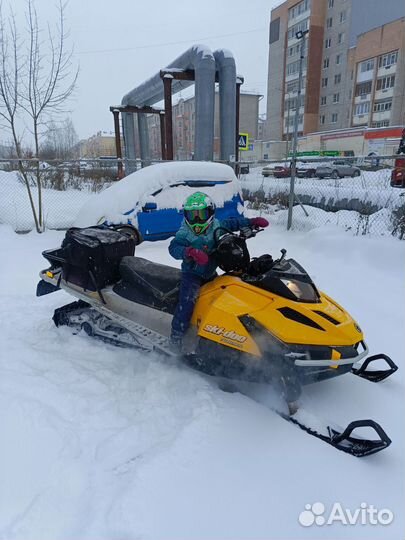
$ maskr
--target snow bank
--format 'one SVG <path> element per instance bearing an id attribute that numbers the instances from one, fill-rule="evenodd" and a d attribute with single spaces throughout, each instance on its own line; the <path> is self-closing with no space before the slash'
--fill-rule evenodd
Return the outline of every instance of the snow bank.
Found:
<path id="1" fill-rule="evenodd" d="M 295 178 L 295 193 L 303 199 L 304 204 L 309 204 L 310 200 L 337 208 L 343 205 L 348 206 L 353 200 L 353 209 L 358 209 L 372 205 L 378 210 L 385 208 L 393 209 L 404 203 L 403 190 L 390 187 L 390 178 L 391 172 L 388 168 L 377 171 L 362 171 L 360 177 L 339 179 Z M 288 194 L 290 190 L 290 178 L 276 178 L 272 177 L 264 178 L 261 174 L 261 168 L 253 168 L 251 172 L 243 177 L 241 184 L 243 188 L 252 192 L 261 190 L 270 195 L 281 193 Z"/>
<path id="2" fill-rule="evenodd" d="M 7 224 L 17 231 L 28 231 L 34 229 L 35 226 L 27 190 L 25 184 L 20 181 L 17 172 L 10 172 L 0 171 L 0 223 Z M 67 228 L 72 226 L 77 215 L 78 210 L 84 203 L 96 195 L 88 190 L 68 189 L 64 191 L 42 188 L 42 200 L 45 226 L 48 228 Z M 38 191 L 36 187 L 31 187 L 31 190 L 35 207 L 37 207 L 38 199 Z"/>
<path id="3" fill-rule="evenodd" d="M 212 197 L 217 206 L 223 206 L 225 200 L 231 199 L 239 190 L 240 186 L 232 168 L 227 165 L 209 162 L 182 161 L 176 161 L 159 164 L 151 165 L 129 175 L 100 193 L 82 207 L 75 222 L 75 226 L 84 227 L 107 221 L 114 223 L 125 223 L 129 221 L 136 224 L 136 214 L 146 201 L 151 201 L 151 195 L 160 192 L 155 198 L 159 208 L 180 208 L 184 201 L 185 197 L 200 188 L 182 187 L 173 189 L 168 189 L 184 181 L 190 180 L 212 182 L 214 187 L 205 187 L 201 189 Z M 226 182 L 216 186 L 215 182 Z"/>
<path id="4" fill-rule="evenodd" d="M 304 205 L 303 208 L 298 205 L 294 207 L 292 229 L 299 231 L 309 231 L 315 229 L 321 229 L 326 226 L 334 226 L 342 228 L 344 231 L 351 232 L 356 235 L 362 235 L 391 236 L 393 226 L 391 220 L 391 211 L 387 209 L 383 209 L 370 215 L 362 215 L 358 212 L 354 211 L 342 210 L 335 212 L 328 212 L 320 208 Z M 287 208 L 282 210 L 270 205 L 267 209 L 262 210 L 263 213 L 270 214 L 270 218 L 271 223 L 287 228 L 288 212 Z"/>

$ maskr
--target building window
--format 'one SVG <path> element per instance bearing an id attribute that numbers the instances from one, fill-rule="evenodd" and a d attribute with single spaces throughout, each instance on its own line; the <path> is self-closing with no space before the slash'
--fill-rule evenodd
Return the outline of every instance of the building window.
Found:
<path id="1" fill-rule="evenodd" d="M 345 33 L 343 32 L 338 34 L 338 44 L 340 44 L 344 42 L 345 38 Z"/>
<path id="2" fill-rule="evenodd" d="M 334 0 L 328 0 L 328 6 L 329 8 L 333 8 L 334 6 Z"/>
<path id="3" fill-rule="evenodd" d="M 376 89 L 379 90 L 387 90 L 385 89 L 393 88 L 395 84 L 395 75 L 394 75 L 386 77 L 382 78 L 381 78 L 377 80 L 377 85 Z"/>
<path id="4" fill-rule="evenodd" d="M 320 124 L 323 125 L 325 124 L 325 115 L 321 115 L 320 118 Z"/>
<path id="5" fill-rule="evenodd" d="M 382 120 L 384 121 L 380 121 L 372 122 L 372 126 L 373 128 L 388 127 L 389 125 L 389 120 Z"/>
<path id="6" fill-rule="evenodd" d="M 288 52 L 288 56 L 294 56 L 300 52 L 300 44 L 297 44 L 297 45 L 290 47 L 289 46 Z"/>
<path id="7" fill-rule="evenodd" d="M 298 79 L 295 79 L 295 80 L 288 82 L 286 86 L 286 94 L 296 92 L 298 91 Z M 305 88 L 306 84 L 306 79 L 307 78 L 303 77 L 302 82 L 302 88 Z"/>
<path id="8" fill-rule="evenodd" d="M 328 68 L 329 66 L 329 57 L 326 57 L 324 60 L 323 65 L 324 69 Z"/>
<path id="9" fill-rule="evenodd" d="M 379 68 L 385 67 L 388 68 L 391 66 L 396 64 L 398 59 L 398 51 L 395 51 L 379 57 Z"/>
<path id="10" fill-rule="evenodd" d="M 338 54 L 336 57 L 336 64 L 339 65 L 341 64 L 341 54 Z"/>
<path id="11" fill-rule="evenodd" d="M 333 94 L 333 103 L 338 103 L 340 100 L 340 93 L 337 93 Z"/>
<path id="12" fill-rule="evenodd" d="M 326 49 L 331 47 L 331 38 L 327 38 L 325 41 L 325 47 Z"/>
<path id="13" fill-rule="evenodd" d="M 332 28 L 333 24 L 333 19 L 334 18 L 330 17 L 328 18 L 327 19 L 327 25 L 326 23 L 327 28 Z"/>
<path id="14" fill-rule="evenodd" d="M 346 21 L 346 11 L 342 11 L 340 14 L 340 23 L 342 23 Z"/>
<path id="15" fill-rule="evenodd" d="M 289 9 L 289 13 L 288 15 L 290 20 L 300 15 L 309 9 L 310 5 L 310 0 L 302 0 L 302 1 L 291 8 Z"/>
<path id="16" fill-rule="evenodd" d="M 295 110 L 296 108 L 297 103 L 297 99 L 295 96 L 294 98 L 288 99 L 286 100 L 285 105 L 285 110 Z M 300 107 L 301 109 L 304 105 L 305 96 L 300 95 Z"/>
<path id="17" fill-rule="evenodd" d="M 287 75 L 291 75 L 299 72 L 299 68 L 300 60 L 297 60 L 288 64 L 287 63 L 287 67 L 286 71 Z M 303 69 L 306 69 L 307 63 L 307 58 L 304 58 L 303 63 Z"/>
<path id="18" fill-rule="evenodd" d="M 365 72 L 370 71 L 374 69 L 374 58 L 366 60 L 360 63 L 360 69 L 362 73 Z"/>
<path id="19" fill-rule="evenodd" d="M 301 31 L 305 31 L 308 30 L 309 26 L 309 18 L 306 19 L 296 24 L 288 29 L 288 39 L 292 39 L 295 38 L 297 32 Z"/>
<path id="20" fill-rule="evenodd" d="M 322 88 L 323 88 L 327 87 L 328 83 L 328 79 L 329 78 L 326 77 L 322 78 Z"/>
<path id="21" fill-rule="evenodd" d="M 341 74 L 336 74 L 334 78 L 334 83 L 336 84 L 340 84 L 341 80 Z"/>
<path id="22" fill-rule="evenodd" d="M 392 106 L 392 100 L 384 100 L 386 101 L 375 102 L 374 104 L 373 111 L 376 112 L 383 112 L 391 110 Z"/>
<path id="23" fill-rule="evenodd" d="M 331 116 L 331 123 L 337 123 L 338 119 L 338 113 L 333 113 Z"/>
<path id="24" fill-rule="evenodd" d="M 327 103 L 327 96 L 322 96 L 321 99 L 321 106 L 326 105 Z"/>
<path id="25" fill-rule="evenodd" d="M 368 82 L 358 84 L 356 85 L 355 94 L 356 97 L 361 96 L 366 96 L 366 95 L 371 93 L 372 85 L 372 81 L 366 81 Z"/>
<path id="26" fill-rule="evenodd" d="M 357 104 L 355 105 L 354 110 L 354 115 L 356 115 L 356 116 L 365 114 L 369 113 L 370 109 L 370 103 L 368 100 L 368 102 Z"/>

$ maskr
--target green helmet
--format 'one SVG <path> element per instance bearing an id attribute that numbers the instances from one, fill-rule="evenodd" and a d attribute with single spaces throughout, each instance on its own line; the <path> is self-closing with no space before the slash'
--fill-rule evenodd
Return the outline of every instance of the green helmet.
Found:
<path id="1" fill-rule="evenodd" d="M 196 192 L 188 197 L 183 205 L 184 215 L 185 221 L 195 234 L 199 235 L 206 231 L 206 230 L 210 225 L 213 220 L 215 211 L 215 205 L 207 194 L 200 192 Z"/>

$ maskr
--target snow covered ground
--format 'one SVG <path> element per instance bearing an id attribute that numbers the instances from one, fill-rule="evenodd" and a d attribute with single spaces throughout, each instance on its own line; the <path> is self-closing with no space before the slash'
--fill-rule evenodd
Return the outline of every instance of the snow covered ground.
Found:
<path id="1" fill-rule="evenodd" d="M 331 224 L 306 232 L 286 233 L 284 228 L 276 224 L 249 243 L 253 255 L 267 250 L 275 254 L 282 247 L 307 268 L 318 285 L 348 309 L 364 329 L 371 351 L 389 353 L 401 368 L 391 379 L 377 385 L 349 375 L 307 388 L 303 400 L 309 410 L 344 425 L 352 419 L 372 418 L 380 422 L 394 441 L 390 448 L 377 455 L 358 460 L 306 435 L 271 412 L 265 405 L 268 395 L 257 390 L 257 401 L 237 393 L 223 393 L 215 382 L 183 366 L 156 355 L 118 349 L 53 326 L 51 319 L 54 308 L 72 300 L 63 291 L 40 298 L 34 297 L 38 271 L 46 266 L 41 250 L 59 245 L 64 233 L 49 231 L 42 235 L 16 235 L 8 226 L 0 225 L 0 244 L 2 248 L 0 318 L 1 322 L 0 389 L 0 539 L 7 540 L 231 539 L 377 539 L 398 540 L 404 537 L 405 478 L 404 385 L 404 278 L 405 244 L 393 238 L 353 237 Z M 335 501 L 354 511 L 362 503 L 391 510 L 395 517 L 391 525 L 326 525 L 300 526 L 298 517 L 308 503 L 322 502 L 328 511 Z M 167 252 L 167 241 L 140 245 L 138 254 L 160 262 L 175 264 Z"/>

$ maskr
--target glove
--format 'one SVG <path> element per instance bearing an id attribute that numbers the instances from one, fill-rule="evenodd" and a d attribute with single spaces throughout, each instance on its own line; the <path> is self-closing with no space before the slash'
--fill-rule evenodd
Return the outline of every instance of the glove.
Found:
<path id="1" fill-rule="evenodd" d="M 203 266 L 207 264 L 209 260 L 208 254 L 203 251 L 190 246 L 185 249 L 185 254 L 187 258 L 190 258 L 194 260 L 198 265 Z"/>
<path id="2" fill-rule="evenodd" d="M 257 228 L 264 228 L 268 226 L 269 224 L 268 220 L 262 217 L 256 217 L 250 219 L 250 225 Z"/>

